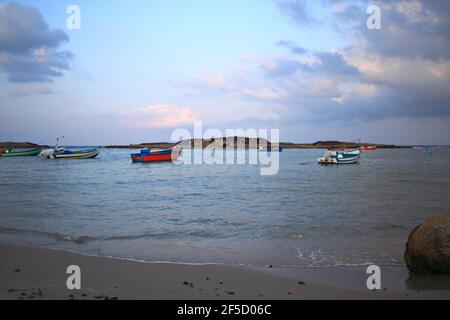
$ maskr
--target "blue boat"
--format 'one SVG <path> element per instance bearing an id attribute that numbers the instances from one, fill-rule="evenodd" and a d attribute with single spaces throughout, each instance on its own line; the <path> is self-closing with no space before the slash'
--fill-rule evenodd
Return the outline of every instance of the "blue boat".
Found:
<path id="1" fill-rule="evenodd" d="M 356 164 L 359 159 L 362 151 L 358 150 L 343 151 L 337 150 L 327 150 L 324 156 L 320 158 L 317 159 L 320 165 L 321 164 Z"/>

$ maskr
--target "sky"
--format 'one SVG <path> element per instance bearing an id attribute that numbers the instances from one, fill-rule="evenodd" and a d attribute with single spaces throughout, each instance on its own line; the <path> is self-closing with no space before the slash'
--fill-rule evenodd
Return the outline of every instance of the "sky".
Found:
<path id="1" fill-rule="evenodd" d="M 138 0 L 4 1 L 0 0 L 0 141 L 25 141 L 54 144 L 56 137 L 64 136 L 67 145 L 98 145 L 169 141 L 174 130 L 180 128 L 192 130 L 194 121 L 202 121 L 205 129 L 216 128 L 225 134 L 225 129 L 279 129 L 281 141 L 310 142 L 321 140 L 339 140 L 402 144 L 450 144 L 450 1 L 430 0 L 386 1 L 342 0 Z M 67 21 L 72 15 L 66 11 L 71 4 L 80 8 L 80 29 L 68 28 Z M 374 17 L 366 11 L 371 4 L 380 9 L 380 29 L 367 28 L 367 20 Z"/>

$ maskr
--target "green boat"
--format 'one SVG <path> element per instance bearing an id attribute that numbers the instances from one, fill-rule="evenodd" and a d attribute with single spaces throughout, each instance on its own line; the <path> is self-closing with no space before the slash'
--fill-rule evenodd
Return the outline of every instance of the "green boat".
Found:
<path id="1" fill-rule="evenodd" d="M 32 149 L 25 150 L 21 151 L 12 151 L 5 153 L 0 153 L 0 157 L 9 157 L 28 156 L 34 156 L 38 155 L 41 151 L 41 148 L 34 148 Z"/>

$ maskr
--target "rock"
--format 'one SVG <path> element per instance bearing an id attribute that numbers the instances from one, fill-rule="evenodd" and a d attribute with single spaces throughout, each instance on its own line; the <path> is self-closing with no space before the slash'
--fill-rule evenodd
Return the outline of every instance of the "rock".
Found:
<path id="1" fill-rule="evenodd" d="M 83 244 L 90 239 L 88 238 L 90 237 L 85 236 L 81 236 L 77 238 L 73 241 L 73 242 L 77 244 Z"/>
<path id="2" fill-rule="evenodd" d="M 404 258 L 406 264 L 411 273 L 439 273 L 450 274 L 450 216 L 438 217 L 431 217 L 424 223 L 415 228 L 410 235 L 406 247 Z"/>

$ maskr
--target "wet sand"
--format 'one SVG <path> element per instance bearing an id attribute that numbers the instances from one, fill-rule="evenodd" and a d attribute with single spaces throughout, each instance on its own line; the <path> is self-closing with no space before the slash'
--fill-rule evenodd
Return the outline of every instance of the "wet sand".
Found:
<path id="1" fill-rule="evenodd" d="M 371 299 L 450 299 L 450 276 L 429 276 L 410 278 L 405 267 L 382 267 L 382 290 L 369 291 L 366 286 L 366 267 L 293 268 L 270 266 L 263 268 L 216 265 L 191 265 L 156 263 L 146 263 L 102 257 L 87 256 L 66 252 L 41 248 L 0 245 L 0 299 L 90 299 L 97 300 L 120 299 L 178 299 L 182 300 L 203 299 Z M 81 290 L 68 290 L 66 284 L 67 277 L 66 270 L 69 265 L 78 265 L 81 269 Z"/>

